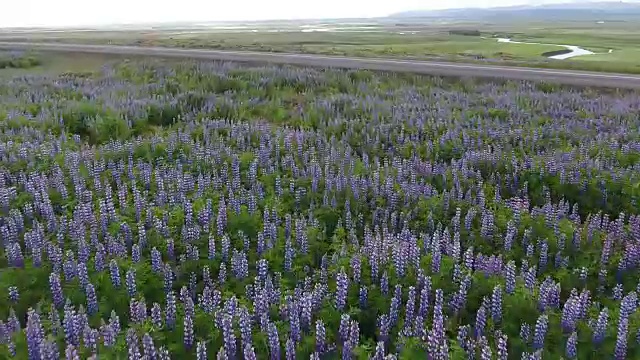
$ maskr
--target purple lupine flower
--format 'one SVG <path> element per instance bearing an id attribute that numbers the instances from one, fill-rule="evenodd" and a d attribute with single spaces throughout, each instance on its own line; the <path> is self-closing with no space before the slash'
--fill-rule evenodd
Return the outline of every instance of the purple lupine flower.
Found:
<path id="1" fill-rule="evenodd" d="M 143 322 L 147 321 L 147 304 L 144 300 L 144 298 L 143 298 L 138 301 L 136 301 L 136 307 L 135 311 L 136 313 L 136 318 L 139 322 Z"/>
<path id="2" fill-rule="evenodd" d="M 244 360 L 256 360 L 257 358 L 253 347 L 249 344 L 247 344 L 244 349 Z"/>
<path id="3" fill-rule="evenodd" d="M 126 339 L 127 346 L 128 350 L 128 356 L 130 360 L 137 360 L 141 358 L 141 355 L 139 347 L 139 339 L 134 329 L 131 328 L 127 330 Z"/>
<path id="4" fill-rule="evenodd" d="M 65 281 L 68 282 L 75 278 L 77 271 L 77 264 L 76 264 L 74 252 L 71 250 L 67 250 L 65 254 L 65 259 L 63 267 L 64 273 Z"/>
<path id="5" fill-rule="evenodd" d="M 386 271 L 385 271 L 382 276 L 380 282 L 380 289 L 382 293 L 382 294 L 387 295 L 389 291 L 389 281 L 388 276 Z"/>
<path id="6" fill-rule="evenodd" d="M 11 243 L 7 246 L 8 248 L 8 252 L 7 256 L 9 261 L 8 261 L 13 267 L 22 268 L 24 267 L 24 257 L 19 243 L 15 242 Z"/>
<path id="7" fill-rule="evenodd" d="M 217 234 L 218 236 L 222 236 L 224 234 L 227 221 L 227 213 L 225 200 L 223 195 L 220 199 L 218 207 L 218 213 L 216 221 L 217 229 Z"/>
<path id="8" fill-rule="evenodd" d="M 275 360 L 280 360 L 280 342 L 276 326 L 272 323 L 269 323 L 267 332 L 270 354 L 270 359 Z"/>
<path id="9" fill-rule="evenodd" d="M 614 355 L 616 360 L 622 360 L 626 359 L 627 351 L 628 322 L 628 317 L 622 317 L 619 322 L 617 336 L 615 346 Z"/>
<path id="10" fill-rule="evenodd" d="M 444 320 L 443 309 L 444 295 L 442 289 L 436 289 L 436 299 L 434 307 L 433 327 L 430 332 L 429 330 L 427 346 L 434 359 L 444 359 L 448 358 L 448 345 L 444 327 L 445 319 Z"/>
<path id="11" fill-rule="evenodd" d="M 531 329 L 529 324 L 524 322 L 522 323 L 521 324 L 520 331 L 519 335 L 521 339 L 522 339 L 524 343 L 528 343 L 530 339 L 531 333 Z"/>
<path id="12" fill-rule="evenodd" d="M 251 316 L 248 310 L 243 306 L 239 311 L 239 321 L 238 321 L 240 329 L 241 334 L 241 338 L 243 346 L 247 345 L 252 343 L 252 335 L 251 320 Z"/>
<path id="13" fill-rule="evenodd" d="M 232 316 L 226 313 L 221 315 L 222 317 L 222 327 L 224 343 L 224 347 L 226 348 L 228 358 L 235 358 L 236 352 L 236 340 L 234 331 L 233 327 Z"/>
<path id="14" fill-rule="evenodd" d="M 157 356 L 158 354 L 158 359 L 156 360 L 171 360 L 168 350 L 164 347 L 162 346 L 158 349 Z"/>
<path id="15" fill-rule="evenodd" d="M 158 303 L 154 302 L 151 309 L 151 319 L 154 326 L 159 328 L 162 327 L 163 322 L 162 315 L 162 311 L 161 307 Z"/>
<path id="16" fill-rule="evenodd" d="M 194 338 L 193 320 L 192 320 L 191 316 L 187 315 L 184 317 L 183 342 L 185 347 L 188 351 L 193 346 Z"/>
<path id="17" fill-rule="evenodd" d="M 156 247 L 153 247 L 151 251 L 151 261 L 152 271 L 156 273 L 160 272 L 162 269 L 162 256 L 159 250 L 158 251 Z"/>
<path id="18" fill-rule="evenodd" d="M 41 357 L 42 360 L 59 360 L 60 356 L 58 346 L 56 342 L 50 341 L 45 340 L 41 345 L 40 351 Z M 15 357 L 15 354 L 11 355 Z"/>
<path id="19" fill-rule="evenodd" d="M 424 285 L 420 293 L 420 303 L 418 313 L 418 315 L 424 318 L 427 318 L 430 302 L 431 281 L 431 277 L 426 277 Z"/>
<path id="20" fill-rule="evenodd" d="M 203 311 L 208 314 L 212 314 L 215 309 L 215 305 L 213 301 L 213 295 L 215 291 L 208 285 L 206 285 L 201 295 L 199 295 L 198 302 Z"/>
<path id="21" fill-rule="evenodd" d="M 83 289 L 86 288 L 86 287 L 89 282 L 88 270 L 85 262 L 79 262 L 77 268 L 78 277 L 80 285 Z"/>
<path id="22" fill-rule="evenodd" d="M 112 259 L 109 264 L 109 267 L 112 285 L 117 288 L 120 287 L 121 282 L 118 264 L 117 263 L 115 259 Z"/>
<path id="23" fill-rule="evenodd" d="M 41 346 L 44 340 L 44 330 L 42 326 L 40 321 L 40 317 L 38 313 L 32 309 L 29 309 L 27 322 L 26 329 L 26 339 L 27 343 L 28 355 L 29 360 L 40 360 L 41 356 Z"/>
<path id="24" fill-rule="evenodd" d="M 120 319 L 115 310 L 112 310 L 111 315 L 109 320 L 109 324 L 112 328 L 115 334 L 117 335 L 120 333 L 121 329 L 120 323 Z"/>
<path id="25" fill-rule="evenodd" d="M 173 292 L 169 292 L 166 296 L 165 322 L 168 329 L 172 329 L 175 325 L 176 319 L 176 301 L 175 296 Z"/>
<path id="26" fill-rule="evenodd" d="M 508 338 L 506 334 L 502 334 L 498 337 L 497 342 L 497 359 L 500 360 L 507 360 L 508 358 Z"/>
<path id="27" fill-rule="evenodd" d="M 13 308 L 10 308 L 9 313 L 8 323 L 7 326 L 9 330 L 10 333 L 16 333 L 20 331 L 21 327 L 20 323 Z"/>
<path id="28" fill-rule="evenodd" d="M 134 299 L 130 299 L 130 318 L 132 323 L 141 323 L 145 321 L 146 317 L 146 305 L 143 300 L 137 301 Z"/>
<path id="29" fill-rule="evenodd" d="M 354 320 L 351 324 L 349 340 L 346 342 L 349 346 L 350 350 L 352 350 L 359 344 L 360 338 L 360 331 L 358 322 Z M 346 355 L 349 359 L 351 356 L 350 352 L 345 350 L 344 352 L 343 350 L 343 359 Z"/>
<path id="30" fill-rule="evenodd" d="M 616 285 L 613 290 L 613 296 L 614 300 L 619 301 L 622 299 L 624 290 L 622 284 L 616 284 Z"/>
<path id="31" fill-rule="evenodd" d="M 166 242 L 167 252 L 167 256 L 169 260 L 175 260 L 175 245 L 173 239 L 167 239 Z"/>
<path id="32" fill-rule="evenodd" d="M 141 260 L 141 252 L 140 247 L 138 244 L 134 244 L 132 248 L 132 253 L 131 257 L 133 262 L 135 263 L 139 263 Z"/>
<path id="33" fill-rule="evenodd" d="M 347 314 L 342 314 L 338 333 L 340 341 L 343 343 L 348 340 L 349 334 L 350 329 L 349 328 L 351 320 L 350 321 L 350 316 Z"/>
<path id="34" fill-rule="evenodd" d="M 90 315 L 96 314 L 98 311 L 98 305 L 96 293 L 95 288 L 90 282 L 86 287 L 85 290 L 87 302 L 87 313 Z"/>
<path id="35" fill-rule="evenodd" d="M 390 326 L 395 326 L 395 324 L 397 324 L 399 314 L 399 310 L 401 306 L 401 293 L 401 289 L 400 285 L 396 285 L 396 290 L 400 290 L 400 291 L 396 291 L 396 292 L 392 298 L 389 313 Z"/>
<path id="36" fill-rule="evenodd" d="M 481 345 L 480 359 L 483 360 L 492 360 L 492 351 L 490 346 L 488 342 L 484 336 L 480 338 L 479 342 Z"/>
<path id="37" fill-rule="evenodd" d="M 172 291 L 173 287 L 173 272 L 170 265 L 166 264 L 164 267 L 163 271 L 164 289 L 165 293 L 167 294 Z"/>
<path id="38" fill-rule="evenodd" d="M 295 342 L 299 342 L 301 340 L 302 336 L 301 332 L 300 319 L 298 315 L 299 310 L 298 309 L 297 304 L 292 301 L 288 300 L 289 304 L 288 314 L 290 326 L 290 336 Z M 262 324 L 263 331 L 268 328 L 267 324 L 265 321 L 263 326 Z M 266 317 L 264 317 L 266 321 Z"/>
<path id="39" fill-rule="evenodd" d="M 360 279 L 361 273 L 362 263 L 360 259 L 360 255 L 356 254 L 351 259 L 351 268 L 353 275 L 353 282 L 358 283 L 360 283 Z"/>
<path id="40" fill-rule="evenodd" d="M 66 360 L 80 360 L 80 356 L 79 356 L 77 351 L 74 345 L 70 344 L 69 343 L 65 351 L 65 356 Z"/>
<path id="41" fill-rule="evenodd" d="M 603 342 L 605 337 L 608 323 L 608 310 L 605 306 L 600 312 L 596 321 L 593 331 L 593 335 L 592 339 L 595 345 L 598 346 Z"/>
<path id="42" fill-rule="evenodd" d="M 64 306 L 64 299 L 62 291 L 62 288 L 59 275 L 56 273 L 51 273 L 49 277 L 49 282 L 53 300 L 54 305 L 59 309 Z"/>
<path id="43" fill-rule="evenodd" d="M 105 347 L 109 348 L 116 344 L 116 337 L 117 335 L 113 328 L 110 324 L 103 324 L 100 329 L 101 334 L 103 339 L 103 343 Z"/>
<path id="44" fill-rule="evenodd" d="M 203 282 L 205 286 L 205 287 L 213 285 L 211 277 L 210 270 L 209 266 L 205 265 L 203 268 L 202 273 Z"/>
<path id="45" fill-rule="evenodd" d="M 63 322 L 63 326 L 65 334 L 66 343 L 74 346 L 78 346 L 80 341 L 79 334 L 81 330 L 80 326 L 77 320 L 76 312 L 71 305 L 69 301 L 65 306 Z"/>
<path id="46" fill-rule="evenodd" d="M 61 322 L 59 316 L 58 310 L 56 308 L 52 303 L 50 307 L 48 319 L 50 324 L 50 329 L 53 335 L 56 336 L 61 327 Z"/>
<path id="47" fill-rule="evenodd" d="M 203 341 L 199 341 L 197 342 L 196 351 L 196 356 L 197 360 L 207 360 L 207 350 L 206 343 Z"/>
<path id="48" fill-rule="evenodd" d="M 285 350 L 285 356 L 286 360 L 296 360 L 296 352 L 295 345 L 294 341 L 290 338 L 288 338 L 286 343 Z"/>
<path id="49" fill-rule="evenodd" d="M 526 288 L 532 292 L 534 291 L 536 282 L 536 269 L 535 267 L 531 267 L 526 273 L 524 277 L 525 283 L 525 288 Z"/>
<path id="50" fill-rule="evenodd" d="M 9 299 L 11 302 L 16 303 L 18 302 L 19 298 L 19 292 L 17 287 L 15 286 L 10 286 L 8 289 Z"/>
<path id="51" fill-rule="evenodd" d="M 384 342 L 378 342 L 376 346 L 375 352 L 371 360 L 385 360 L 385 355 Z"/>
<path id="52" fill-rule="evenodd" d="M 100 242 L 97 246 L 96 252 L 94 258 L 94 267 L 95 271 L 99 273 L 103 271 L 105 266 L 106 256 L 107 256 L 106 251 L 104 247 Z"/>
<path id="53" fill-rule="evenodd" d="M 544 342 L 548 328 L 548 316 L 545 314 L 539 316 L 535 326 L 534 333 L 534 337 L 533 346 L 535 350 L 543 349 L 544 346 Z"/>
<path id="54" fill-rule="evenodd" d="M 414 320 L 415 310 L 416 294 L 416 290 L 414 286 L 409 287 L 407 302 L 405 309 L 405 332 L 410 332 L 410 329 Z"/>
<path id="55" fill-rule="evenodd" d="M 431 244 L 431 269 L 434 274 L 438 274 L 441 266 L 442 258 L 442 250 L 440 237 L 434 234 L 434 237 Z"/>
<path id="56" fill-rule="evenodd" d="M 627 318 L 637 309 L 638 303 L 638 299 L 636 293 L 632 291 L 626 296 L 622 300 L 620 306 L 620 318 Z"/>
<path id="57" fill-rule="evenodd" d="M 184 304 L 184 311 L 185 315 L 187 315 L 193 317 L 195 316 L 195 306 L 191 297 L 187 296 L 185 299 Z"/>
<path id="58" fill-rule="evenodd" d="M 516 266 L 515 262 L 512 260 L 507 263 L 505 270 L 505 292 L 510 295 L 514 293 L 515 292 L 516 284 Z"/>
<path id="59" fill-rule="evenodd" d="M 470 326 L 468 325 L 462 325 L 458 327 L 458 331 L 456 339 L 458 341 L 458 345 L 464 350 L 466 351 L 467 348 L 469 343 L 469 332 Z"/>
<path id="60" fill-rule="evenodd" d="M 127 271 L 126 276 L 126 284 L 127 290 L 129 297 L 134 297 L 136 293 L 136 274 L 135 269 L 132 268 Z"/>
<path id="61" fill-rule="evenodd" d="M 367 307 L 368 293 L 367 288 L 366 286 L 362 286 L 360 287 L 359 298 L 359 304 L 361 309 L 365 309 Z"/>
<path id="62" fill-rule="evenodd" d="M 268 274 L 268 261 L 265 259 L 260 259 L 258 262 L 257 267 L 257 271 L 259 279 L 263 282 L 267 280 L 266 279 Z"/>
<path id="63" fill-rule="evenodd" d="M 336 280 L 337 284 L 336 293 L 336 308 L 339 310 L 343 310 L 346 304 L 349 282 L 348 277 L 344 271 L 344 268 L 341 268 L 340 272 L 337 275 Z"/>
<path id="64" fill-rule="evenodd" d="M 153 339 L 148 333 L 144 333 L 142 341 L 143 349 L 143 353 L 146 358 L 147 359 L 151 360 L 155 360 L 157 358 L 157 354 Z"/>
<path id="65" fill-rule="evenodd" d="M 565 332 L 570 333 L 575 331 L 576 325 L 578 318 L 579 306 L 577 297 L 570 297 L 565 303 L 563 309 L 561 320 L 562 327 Z"/>
<path id="66" fill-rule="evenodd" d="M 485 307 L 483 303 L 476 313 L 475 332 L 475 338 L 479 338 L 483 335 L 487 320 L 486 311 Z"/>
<path id="67" fill-rule="evenodd" d="M 311 294 L 303 297 L 299 303 L 300 313 L 300 317 L 302 325 L 305 329 L 309 329 L 312 323 L 312 314 L 313 300 Z M 296 317 L 295 315 L 292 317 Z"/>
<path id="68" fill-rule="evenodd" d="M 546 267 L 548 260 L 548 243 L 546 239 L 541 239 L 538 245 L 539 247 L 539 260 L 538 264 L 539 266 L 538 270 L 541 274 L 546 268 Z"/>
<path id="69" fill-rule="evenodd" d="M 494 323 L 500 323 L 502 316 L 502 289 L 500 285 L 496 285 L 493 290 L 491 301 L 491 312 Z"/>
<path id="70" fill-rule="evenodd" d="M 316 351 L 318 354 L 322 354 L 325 352 L 326 348 L 326 333 L 325 329 L 324 324 L 319 318 L 316 322 Z"/>
<path id="71" fill-rule="evenodd" d="M 218 277 L 218 281 L 220 284 L 224 284 L 226 281 L 227 276 L 226 273 L 226 265 L 223 261 L 220 265 Z"/>
<path id="72" fill-rule="evenodd" d="M 83 332 L 83 340 L 85 348 L 89 349 L 93 355 L 97 352 L 98 341 L 99 339 L 99 334 L 98 330 L 92 328 L 88 325 L 85 325 Z"/>
<path id="73" fill-rule="evenodd" d="M 573 359 L 577 358 L 577 333 L 573 332 L 568 339 L 566 345 L 566 349 L 565 353 L 568 359 Z"/>
<path id="74" fill-rule="evenodd" d="M 223 346 L 218 352 L 216 358 L 218 360 L 228 360 L 227 351 Z"/>
<path id="75" fill-rule="evenodd" d="M 10 341 L 8 345 L 8 351 L 11 357 L 16 357 L 16 346 L 14 342 L 12 341 Z"/>
<path id="76" fill-rule="evenodd" d="M 4 323 L 5 322 L 0 320 L 0 344 L 7 344 L 9 341 L 11 336 L 10 329 L 8 329 L 8 325 Z"/>

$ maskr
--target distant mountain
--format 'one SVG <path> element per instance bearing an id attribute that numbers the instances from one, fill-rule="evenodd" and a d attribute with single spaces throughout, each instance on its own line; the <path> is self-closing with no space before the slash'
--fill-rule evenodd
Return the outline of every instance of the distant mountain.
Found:
<path id="1" fill-rule="evenodd" d="M 602 20 L 621 19 L 640 16 L 640 2 L 603 1 L 595 2 L 582 1 L 565 3 L 538 5 L 528 5 L 488 8 L 465 8 L 438 10 L 420 10 L 403 12 L 390 15 L 391 18 L 442 18 L 464 20 L 483 20 L 524 18 L 546 20 L 572 19 L 570 20 L 585 19 Z"/>

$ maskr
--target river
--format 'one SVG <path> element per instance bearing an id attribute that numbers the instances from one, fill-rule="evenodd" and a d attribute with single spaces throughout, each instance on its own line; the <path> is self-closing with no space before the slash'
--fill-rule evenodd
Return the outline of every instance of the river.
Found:
<path id="1" fill-rule="evenodd" d="M 506 43 L 523 44 L 538 45 L 542 45 L 563 47 L 571 51 L 570 52 L 562 54 L 550 56 L 549 59 L 563 60 L 579 56 L 590 55 L 597 54 L 593 52 L 576 46 L 570 45 L 546 44 L 540 43 L 526 42 L 514 41 L 510 39 L 506 38 L 499 38 L 497 42 Z M 608 52 L 611 53 L 612 49 Z"/>

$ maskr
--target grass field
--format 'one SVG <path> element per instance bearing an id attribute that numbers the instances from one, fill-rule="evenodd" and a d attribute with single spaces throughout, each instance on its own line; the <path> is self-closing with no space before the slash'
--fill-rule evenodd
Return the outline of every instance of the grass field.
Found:
<path id="1" fill-rule="evenodd" d="M 39 65 L 28 68 L 8 68 L 0 69 L 0 81 L 22 76 L 57 76 L 63 74 L 71 74 L 74 76 L 87 76 L 100 71 L 105 64 L 125 60 L 133 57 L 129 57 L 114 55 L 90 54 L 37 54 Z"/>
<path id="2" fill-rule="evenodd" d="M 109 31 L 37 33 L 0 33 L 0 40 L 31 41 L 55 41 L 60 42 L 152 46 L 308 53 L 353 56 L 396 57 L 458 61 L 482 61 L 510 65 L 636 73 L 640 73 L 640 32 L 636 23 L 618 22 L 600 24 L 582 21 L 560 24 L 549 22 L 540 22 L 525 24 L 490 24 L 468 23 L 442 24 L 376 24 L 364 26 L 312 25 L 308 27 L 272 24 L 268 26 L 247 24 L 243 29 L 231 28 L 175 28 L 121 31 Z M 596 55 L 576 57 L 569 60 L 554 60 L 543 57 L 543 53 L 563 49 L 555 45 L 574 45 L 593 51 Z M 508 37 L 518 41 L 543 43 L 552 45 L 538 45 L 498 43 L 495 37 Z M 451 35 L 449 31 L 462 29 L 480 30 L 482 36 Z"/>

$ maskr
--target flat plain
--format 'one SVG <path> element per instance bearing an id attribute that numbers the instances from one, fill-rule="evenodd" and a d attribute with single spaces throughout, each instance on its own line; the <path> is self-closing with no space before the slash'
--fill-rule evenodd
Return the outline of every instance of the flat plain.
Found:
<path id="1" fill-rule="evenodd" d="M 337 22 L 281 22 L 234 24 L 226 26 L 204 24 L 124 29 L 126 30 L 100 29 L 89 30 L 0 32 L 0 41 L 51 41 L 84 44 L 102 44 L 175 47 L 321 54 L 366 57 L 395 57 L 415 59 L 475 62 L 521 66 L 631 73 L 640 73 L 640 30 L 635 20 L 598 23 L 584 20 L 570 22 L 542 21 L 514 23 L 506 21 L 495 23 L 470 22 L 430 23 L 401 20 Z M 565 49 L 559 45 L 577 46 L 596 53 L 564 60 L 550 59 L 543 54 Z M 517 41 L 545 44 L 543 45 L 499 43 L 497 38 L 510 38 Z"/>

